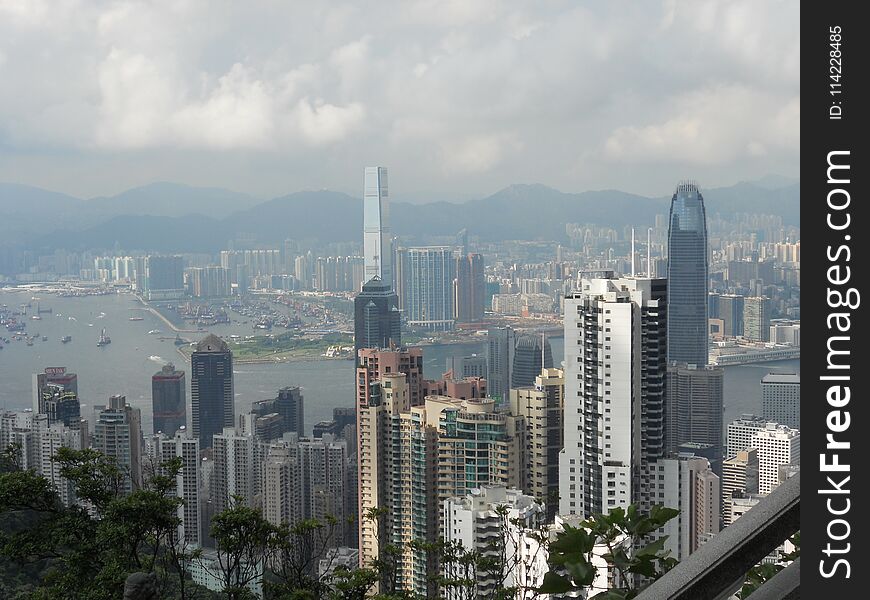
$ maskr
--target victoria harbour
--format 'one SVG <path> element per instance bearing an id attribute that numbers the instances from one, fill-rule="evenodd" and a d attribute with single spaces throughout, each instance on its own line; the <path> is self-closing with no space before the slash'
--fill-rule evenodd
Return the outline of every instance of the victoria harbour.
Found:
<path id="1" fill-rule="evenodd" d="M 0 399 L 5 409 L 20 410 L 31 406 L 31 377 L 35 365 L 46 367 L 63 367 L 78 374 L 83 417 L 91 417 L 91 406 L 104 404 L 112 394 L 125 395 L 130 403 L 143 411 L 143 431 L 151 433 L 151 376 L 170 361 L 179 369 L 188 370 L 185 358 L 174 344 L 175 335 L 161 318 L 144 309 L 142 303 L 131 293 L 79 297 L 38 296 L 41 306 L 53 312 L 40 314 L 40 320 L 27 320 L 27 333 L 32 336 L 39 334 L 32 346 L 13 341 L 0 353 Z M 318 359 L 274 363 L 265 362 L 234 365 L 234 389 L 237 414 L 247 413 L 252 402 L 271 397 L 283 386 L 301 386 L 305 399 L 305 427 L 309 431 L 315 422 L 331 419 L 333 408 L 354 405 L 353 360 Z M 725 366 L 724 421 L 729 422 L 744 413 L 758 413 L 760 409 L 760 379 L 769 372 L 784 373 L 801 371 L 799 359 L 767 363 Z M 457 344 L 433 344 L 424 347 L 424 375 L 433 379 L 443 375 L 448 357 L 485 354 L 485 338 L 477 342 Z M 240 323 L 235 321 L 185 335 L 186 339 L 196 341 L 211 333 L 224 337 L 252 332 Z M 36 303 L 29 292 L 0 292 L 0 303 L 15 307 L 27 302 Z M 563 337 L 550 337 L 554 360 L 559 365 L 563 357 Z M 111 336 L 111 345 L 99 347 L 97 343 L 102 328 Z M 67 344 L 60 341 L 65 335 L 72 338 Z"/>

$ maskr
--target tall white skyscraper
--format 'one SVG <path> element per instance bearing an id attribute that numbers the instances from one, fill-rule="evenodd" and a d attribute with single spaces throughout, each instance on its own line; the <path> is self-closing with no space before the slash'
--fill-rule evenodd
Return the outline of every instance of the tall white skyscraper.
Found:
<path id="1" fill-rule="evenodd" d="M 762 417 L 750 414 L 743 414 L 740 418 L 733 421 L 727 426 L 726 449 L 725 459 L 732 458 L 739 452 L 753 447 L 753 437 L 760 430 L 764 429 L 768 421 Z"/>
<path id="2" fill-rule="evenodd" d="M 565 349 L 564 448 L 559 456 L 560 514 L 588 517 L 649 499 L 646 478 L 641 477 L 642 467 L 663 455 L 663 398 L 661 380 L 665 372 L 665 316 L 659 311 L 664 308 L 667 283 L 662 279 L 605 278 L 581 278 L 580 289 L 565 297 L 564 312 Z"/>
<path id="3" fill-rule="evenodd" d="M 383 167 L 366 167 L 364 185 L 364 252 L 365 266 L 364 283 L 377 276 L 394 290 L 392 239 L 389 223 L 389 202 L 387 168 Z"/>

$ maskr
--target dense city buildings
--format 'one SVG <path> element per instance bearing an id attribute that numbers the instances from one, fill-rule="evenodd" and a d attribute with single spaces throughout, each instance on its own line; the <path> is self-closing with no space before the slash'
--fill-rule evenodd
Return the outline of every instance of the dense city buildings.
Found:
<path id="1" fill-rule="evenodd" d="M 762 399 L 762 418 L 796 429 L 800 429 L 800 374 L 783 374 L 769 373 L 761 379 Z"/>
<path id="2" fill-rule="evenodd" d="M 169 363 L 152 376 L 152 416 L 154 433 L 162 432 L 172 437 L 176 431 L 187 424 L 186 412 L 187 408 L 186 380 L 184 371 L 176 370 L 173 364 Z"/>
<path id="3" fill-rule="evenodd" d="M 202 449 L 212 447 L 212 436 L 222 433 L 224 427 L 233 427 L 235 419 L 232 354 L 227 344 L 215 335 L 210 334 L 197 344 L 196 349 L 191 356 L 191 421 L 194 436 L 198 437 Z"/>
<path id="4" fill-rule="evenodd" d="M 402 251 L 400 259 L 402 263 L 401 307 L 409 326 L 438 331 L 448 331 L 453 329 L 455 324 L 454 309 L 454 293 L 455 265 L 452 248 L 439 246 L 408 248 Z"/>
<path id="5" fill-rule="evenodd" d="M 375 277 L 379 277 L 381 281 L 393 288 L 394 284 L 392 239 L 391 234 L 389 212 L 389 194 L 387 169 L 383 167 L 366 167 L 364 181 L 363 211 L 364 227 L 363 241 L 364 253 L 364 283 Z"/>
<path id="6" fill-rule="evenodd" d="M 455 319 L 457 323 L 471 323 L 483 320 L 486 301 L 486 282 L 483 255 L 475 253 L 471 254 L 465 253 L 455 257 L 454 308 Z"/>
<path id="7" fill-rule="evenodd" d="M 689 182 L 679 184 L 672 198 L 670 211 L 668 235 L 668 361 L 705 366 L 708 362 L 708 256 L 707 225 L 703 198 L 696 184 Z"/>
<path id="8" fill-rule="evenodd" d="M 76 392 L 66 390 L 61 384 L 48 383 L 43 389 L 41 402 L 42 414 L 47 415 L 47 425 L 59 423 L 67 427 L 78 429 L 80 418 L 80 403 Z"/>
<path id="9" fill-rule="evenodd" d="M 660 355 L 667 345 L 660 337 L 665 329 L 663 310 L 668 287 L 663 279 L 603 278 L 581 279 L 579 290 L 565 298 L 565 427 L 564 449 L 560 455 L 560 514 L 585 517 L 641 502 L 646 493 L 640 480 L 640 472 L 662 455 L 664 448 L 664 396 L 660 385 L 665 364 Z M 644 381 L 654 382 L 648 388 Z"/>
<path id="10" fill-rule="evenodd" d="M 398 306 L 398 296 L 391 288 L 390 284 L 382 281 L 379 277 L 375 276 L 364 284 L 361 291 L 354 300 L 354 334 L 355 354 L 356 358 L 361 348 L 388 348 L 401 346 L 401 316 Z"/>
<path id="11" fill-rule="evenodd" d="M 744 335 L 744 297 L 739 295 L 731 294 L 718 295 L 718 318 L 722 320 L 723 324 L 723 335 L 726 337 L 738 337 Z M 711 313 L 711 319 L 715 313 Z"/>
<path id="12" fill-rule="evenodd" d="M 477 377 L 489 380 L 488 376 L 486 356 L 474 354 L 469 356 L 451 356 L 446 359 L 446 372 L 451 372 L 456 378 Z"/>

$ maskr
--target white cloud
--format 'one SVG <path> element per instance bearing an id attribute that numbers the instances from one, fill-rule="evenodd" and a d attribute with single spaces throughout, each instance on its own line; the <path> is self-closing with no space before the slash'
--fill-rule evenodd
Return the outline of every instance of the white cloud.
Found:
<path id="1" fill-rule="evenodd" d="M 797 172 L 799 132 L 799 7 L 789 2 L 665 0 L 661 3 L 596 3 L 471 0 L 384 2 L 362 7 L 346 3 L 217 3 L 206 0 L 148 1 L 0 0 L 0 64 L 6 93 L 0 95 L 0 141 L 6 153 L 26 152 L 35 166 L 28 173 L 0 159 L 0 179 L 26 179 L 35 184 L 61 160 L 56 153 L 75 157 L 84 181 L 102 181 L 104 156 L 164 179 L 179 179 L 222 156 L 234 155 L 215 183 L 266 194 L 326 185 L 352 191 L 359 185 L 353 166 L 382 161 L 421 191 L 452 185 L 468 194 L 471 183 L 486 192 L 515 181 L 540 181 L 568 189 L 615 187 L 651 193 L 641 165 L 682 176 L 695 166 L 720 173 L 720 179 L 747 179 L 743 169 L 748 157 L 761 169 Z M 625 165 L 631 165 L 638 179 L 626 181 Z M 104 186 L 127 186 L 120 180 Z"/>

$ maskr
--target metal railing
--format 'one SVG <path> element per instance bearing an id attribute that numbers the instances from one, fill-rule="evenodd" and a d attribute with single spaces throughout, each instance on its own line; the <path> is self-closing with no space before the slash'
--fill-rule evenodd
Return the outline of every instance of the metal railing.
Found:
<path id="1" fill-rule="evenodd" d="M 636 600 L 727 600 L 741 587 L 747 572 L 800 529 L 800 476 L 799 472 L 780 485 L 767 497 L 641 593 Z M 799 598 L 799 584 L 800 562 L 798 559 L 750 595 L 749 600 L 791 600 Z"/>

